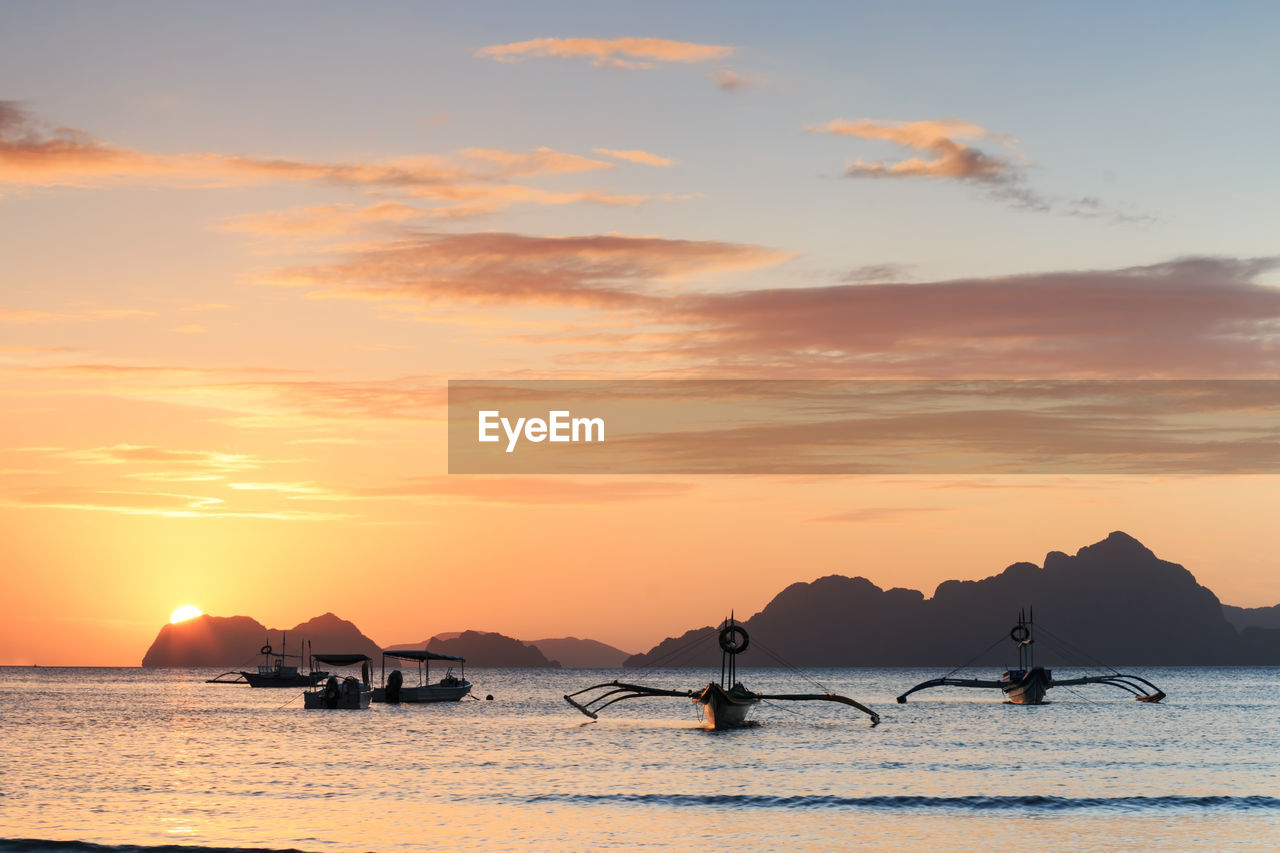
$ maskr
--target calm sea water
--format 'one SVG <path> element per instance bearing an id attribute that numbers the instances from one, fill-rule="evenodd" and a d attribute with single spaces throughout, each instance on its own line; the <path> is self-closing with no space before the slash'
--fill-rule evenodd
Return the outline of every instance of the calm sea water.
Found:
<path id="1" fill-rule="evenodd" d="M 879 710 L 885 721 L 875 729 L 856 711 L 828 703 L 762 705 L 754 727 L 728 732 L 705 732 L 691 703 L 678 699 L 638 701 L 609 708 L 594 724 L 563 703 L 561 694 L 614 676 L 679 689 L 701 687 L 710 675 L 698 671 L 468 670 L 478 693 L 496 701 L 374 708 L 363 712 L 303 711 L 299 692 L 203 684 L 216 670 L 0 668 L 0 839 L 0 851 L 30 848 L 21 838 L 100 844 L 118 849 L 157 845 L 325 850 L 686 849 L 732 844 L 761 849 L 1044 850 L 1274 850 L 1280 838 L 1280 669 L 1143 669 L 1170 697 L 1160 706 L 1133 702 L 1113 688 L 1054 689 L 1045 707 L 1003 705 L 995 692 L 946 689 L 923 692 L 903 707 L 894 703 L 896 694 L 938 670 L 818 669 L 808 675 Z M 759 691 L 812 691 L 812 685 L 784 670 L 743 668 L 744 681 Z M 41 849 L 87 849 L 59 843 Z"/>

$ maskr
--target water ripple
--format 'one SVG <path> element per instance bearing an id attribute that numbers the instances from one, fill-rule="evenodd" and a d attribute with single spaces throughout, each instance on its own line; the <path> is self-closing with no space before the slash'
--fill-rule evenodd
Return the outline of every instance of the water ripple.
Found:
<path id="1" fill-rule="evenodd" d="M 648 793 L 603 793 L 599 794 L 543 794 L 521 799 L 527 803 L 628 803 L 651 805 L 745 808 L 819 809 L 823 808 L 914 809 L 1066 811 L 1082 809 L 1140 811 L 1172 809 L 1280 810 L 1280 798 L 1259 795 L 1253 796 L 1216 795 L 1186 796 L 1061 797 L 1040 795 L 935 797 L 910 795 L 851 797 L 828 795 L 805 795 L 783 796 L 720 794 L 710 795 Z"/>

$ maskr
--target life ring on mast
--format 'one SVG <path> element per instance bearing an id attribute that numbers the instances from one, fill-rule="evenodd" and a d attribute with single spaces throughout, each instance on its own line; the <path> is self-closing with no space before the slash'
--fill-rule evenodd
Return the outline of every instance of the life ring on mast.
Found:
<path id="1" fill-rule="evenodd" d="M 743 627 L 735 623 L 726 626 L 720 631 L 718 639 L 721 649 L 725 652 L 732 655 L 745 651 L 749 645 L 749 635 Z M 740 641 L 735 638 L 740 637 Z"/>
<path id="2" fill-rule="evenodd" d="M 270 644 L 262 646 L 260 650 L 260 654 L 266 656 L 271 654 L 273 650 Z"/>
<path id="3" fill-rule="evenodd" d="M 1013 627 L 1010 632 L 1010 637 L 1014 642 L 1021 643 L 1029 639 L 1030 635 L 1030 630 L 1025 624 L 1020 624 Z"/>

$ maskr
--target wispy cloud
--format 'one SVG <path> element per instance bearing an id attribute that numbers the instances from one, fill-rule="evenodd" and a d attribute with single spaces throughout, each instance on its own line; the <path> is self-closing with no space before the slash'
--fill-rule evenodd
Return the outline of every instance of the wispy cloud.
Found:
<path id="1" fill-rule="evenodd" d="M 513 179 L 615 169 L 614 163 L 543 147 L 526 152 L 472 147 L 447 156 L 431 155 L 397 157 L 366 162 L 330 163 L 278 158 L 236 156 L 204 152 L 173 154 L 139 151 L 102 142 L 83 130 L 48 126 L 13 102 L 0 102 L 0 182 L 41 186 L 95 186 L 124 182 L 188 186 L 234 186 L 280 183 L 310 183 L 365 188 L 390 188 L 428 195 L 429 188 L 501 182 Z"/>
<path id="2" fill-rule="evenodd" d="M 653 298 L 645 289 L 651 285 L 767 266 L 791 257 L 788 253 L 757 246 L 713 241 L 695 241 L 616 235 L 540 237 L 509 233 L 484 233 L 423 235 L 368 248 L 334 264 L 301 266 L 282 271 L 274 280 L 278 283 L 316 287 L 348 295 L 432 299 L 444 297 L 467 301 L 500 301 L 607 306 L 639 305 Z"/>
<path id="3" fill-rule="evenodd" d="M 721 91 L 734 92 L 765 85 L 764 78 L 757 76 L 745 76 L 732 69 L 721 69 L 711 73 L 711 77 Z"/>
<path id="4" fill-rule="evenodd" d="M 1189 258 L 1142 267 L 1029 274 L 996 278 L 763 290 L 678 297 L 662 305 L 662 321 L 686 323 L 705 332 L 678 346 L 691 358 L 737 369 L 848 375 L 983 376 L 1247 377 L 1280 374 L 1276 335 L 1280 327 L 1280 290 L 1259 280 L 1280 265 L 1280 259 Z"/>
<path id="5" fill-rule="evenodd" d="M 676 161 L 670 158 L 664 157 L 641 150 L 629 149 L 617 149 L 595 148 L 593 153 L 639 164 L 657 167 L 668 167 L 674 165 Z"/>
<path id="6" fill-rule="evenodd" d="M 904 507 L 882 506 L 880 507 L 866 507 L 815 518 L 811 521 L 827 523 L 861 523 L 903 520 L 930 513 L 944 511 L 943 507 Z"/>
<path id="7" fill-rule="evenodd" d="M 146 492 L 62 486 L 53 488 L 20 493 L 11 500 L 18 505 L 35 508 L 105 512 L 131 516 L 147 516 L 177 519 L 222 518 L 238 518 L 283 521 L 322 521 L 346 518 L 351 516 L 335 513 L 291 510 L 243 509 L 229 507 L 223 499 L 211 496 L 155 492 Z"/>
<path id="8" fill-rule="evenodd" d="M 133 308 L 88 308 L 77 310 L 50 311 L 23 309 L 6 309 L 0 305 L 0 323 L 19 325 L 44 324 L 72 322 L 79 323 L 146 318 L 157 316 L 155 311 Z"/>
<path id="9" fill-rule="evenodd" d="M 1021 209 L 1087 218 L 1102 218 L 1119 223 L 1150 224 L 1152 217 L 1115 207 L 1093 197 L 1058 198 L 1043 194 L 1027 185 L 1025 175 L 1030 162 L 1016 152 L 1017 140 L 1007 135 L 993 133 L 975 123 L 959 118 L 907 122 L 864 119 L 835 119 L 823 125 L 813 125 L 806 128 L 807 132 L 889 142 L 897 147 L 924 153 L 924 157 L 915 156 L 893 162 L 857 160 L 845 166 L 844 176 L 857 179 L 897 179 L 916 178 L 963 181 L 984 187 L 989 196 Z M 965 142 L 986 140 L 998 143 L 1006 151 L 995 154 Z"/>
<path id="10" fill-rule="evenodd" d="M 524 343 L 572 344 L 575 364 L 624 366 L 642 364 L 671 376 L 860 377 L 1262 378 L 1280 376 L 1280 289 L 1268 281 L 1280 264 L 1280 258 L 1245 259 L 1201 257 L 1115 270 L 1070 270 L 1001 277 L 907 282 L 888 280 L 820 286 L 647 296 L 611 306 L 627 309 L 601 316 L 594 326 L 587 321 L 525 336 Z"/>
<path id="11" fill-rule="evenodd" d="M 824 125 L 809 126 L 809 132 L 887 141 L 897 146 L 931 154 L 931 159 L 911 158 L 892 163 L 857 161 L 845 168 L 847 177 L 914 177 L 964 179 L 994 182 L 1007 180 L 1024 165 L 1007 156 L 991 155 L 958 141 L 964 139 L 998 138 L 1009 144 L 1013 142 L 1006 137 L 995 137 L 982 127 L 962 119 L 950 119 L 909 122 L 835 119 Z"/>
<path id="12" fill-rule="evenodd" d="M 728 46 L 701 44 L 654 38 L 624 38 L 610 39 L 588 38 L 540 38 L 519 42 L 487 46 L 477 51 L 475 56 L 505 62 L 516 62 L 535 57 L 550 57 L 572 59 L 589 59 L 594 66 L 634 70 L 654 68 L 655 63 L 696 63 L 728 58 L 735 50 Z"/>
<path id="13" fill-rule="evenodd" d="M 606 502 L 664 499 L 688 494 L 694 487 L 692 483 L 669 480 L 648 481 L 631 478 L 614 480 L 592 479 L 583 480 L 565 477 L 458 477 L 437 476 L 409 478 L 392 485 L 354 490 L 355 495 L 368 498 L 410 497 L 459 499 L 487 503 L 530 504 L 570 504 L 591 505 Z"/>

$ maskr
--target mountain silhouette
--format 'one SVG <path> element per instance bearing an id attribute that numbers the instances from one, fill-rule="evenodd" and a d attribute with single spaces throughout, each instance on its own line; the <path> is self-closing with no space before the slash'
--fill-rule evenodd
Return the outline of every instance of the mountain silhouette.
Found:
<path id="1" fill-rule="evenodd" d="M 626 659 L 630 657 L 629 653 L 595 640 L 567 637 L 563 638 L 534 640 L 530 643 L 549 658 L 559 661 L 563 667 L 580 668 L 614 668 L 621 667 Z"/>
<path id="2" fill-rule="evenodd" d="M 1226 618 L 1238 629 L 1242 630 L 1252 627 L 1267 629 L 1280 629 L 1280 605 L 1268 607 L 1244 608 L 1228 605 L 1223 605 L 1223 611 Z"/>
<path id="3" fill-rule="evenodd" d="M 331 613 L 326 613 L 286 630 L 268 629 L 256 620 L 246 616 L 221 617 L 204 615 L 180 622 L 164 625 L 143 658 L 142 667 L 224 666 L 229 667 L 253 666 L 261 661 L 260 648 L 268 644 L 277 652 L 283 651 L 288 639 L 288 654 L 305 655 L 304 640 L 318 653 L 364 653 L 376 659 L 380 651 L 376 643 L 361 633 L 354 624 Z"/>
<path id="4" fill-rule="evenodd" d="M 438 653 L 460 656 L 466 658 L 468 666 L 513 668 L 560 667 L 559 661 L 548 660 L 538 648 L 502 634 L 467 630 L 452 638 L 433 637 L 425 646 Z"/>
<path id="5" fill-rule="evenodd" d="M 999 574 L 979 581 L 944 581 L 927 600 L 920 591 L 899 588 L 884 590 L 862 577 L 830 576 L 786 587 L 761 612 L 744 621 L 753 645 L 738 663 L 771 666 L 781 661 L 804 666 L 954 666 L 966 663 L 997 666 L 1017 660 L 1013 642 L 1003 641 L 1021 609 L 1032 609 L 1038 637 L 1037 662 L 1047 666 L 1083 666 L 1100 661 L 1115 665 L 1219 665 L 1280 662 L 1280 631 L 1251 628 L 1239 632 L 1227 619 L 1218 598 L 1181 566 L 1160 559 L 1133 537 L 1118 531 L 1072 555 L 1050 551 L 1041 567 L 1029 562 L 1014 563 Z M 626 666 L 717 666 L 721 660 L 714 627 L 707 626 L 667 640 L 625 662 Z"/>

